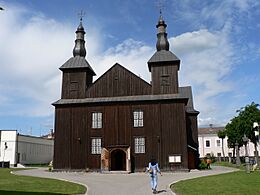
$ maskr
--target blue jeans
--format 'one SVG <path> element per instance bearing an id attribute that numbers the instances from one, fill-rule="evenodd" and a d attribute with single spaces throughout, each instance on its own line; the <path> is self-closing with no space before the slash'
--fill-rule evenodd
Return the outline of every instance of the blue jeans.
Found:
<path id="1" fill-rule="evenodd" d="M 152 188 L 152 189 L 156 190 L 157 186 L 158 178 L 157 174 L 152 174 L 150 175 L 151 179 L 150 183 Z"/>

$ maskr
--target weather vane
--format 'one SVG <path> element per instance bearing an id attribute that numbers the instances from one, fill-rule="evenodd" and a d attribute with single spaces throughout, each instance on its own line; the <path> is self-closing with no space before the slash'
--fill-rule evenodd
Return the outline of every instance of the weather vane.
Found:
<path id="1" fill-rule="evenodd" d="M 156 4 L 156 6 L 159 10 L 161 16 L 162 15 L 162 11 L 165 7 L 165 0 L 158 0 Z"/>
<path id="2" fill-rule="evenodd" d="M 81 22 L 82 20 L 82 19 L 85 15 L 85 13 L 82 9 L 79 14 L 78 12 L 78 15 L 80 19 Z"/>

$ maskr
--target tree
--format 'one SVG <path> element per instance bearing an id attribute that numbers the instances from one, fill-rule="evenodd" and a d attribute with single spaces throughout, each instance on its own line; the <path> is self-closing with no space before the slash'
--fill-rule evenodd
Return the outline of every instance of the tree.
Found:
<path id="1" fill-rule="evenodd" d="M 225 128 L 226 130 L 226 134 L 228 138 L 228 141 L 229 147 L 233 148 L 235 147 L 235 143 L 238 143 L 240 148 L 243 144 L 242 138 L 244 134 L 249 138 L 251 142 L 253 142 L 255 146 L 255 150 L 257 151 L 257 141 L 253 130 L 253 122 L 259 122 L 260 120 L 260 110 L 258 109 L 259 105 L 253 102 L 251 104 L 241 108 L 237 110 L 238 116 L 234 117 L 231 121 L 231 122 L 227 124 Z M 255 153 L 257 156 L 257 152 Z"/>
<path id="2" fill-rule="evenodd" d="M 255 156 L 257 163 L 258 161 L 258 157 L 257 144 L 258 140 L 256 139 L 255 134 L 253 128 L 253 123 L 255 122 L 259 122 L 260 120 L 260 111 L 258 108 L 259 106 L 260 105 L 253 102 L 252 101 L 251 105 L 247 105 L 247 106 L 238 110 L 240 119 L 240 128 L 244 130 L 244 133 L 250 140 L 254 145 L 255 149 Z"/>
<path id="3" fill-rule="evenodd" d="M 243 145 L 242 138 L 242 134 L 239 130 L 238 125 L 239 127 L 239 119 L 238 117 L 234 117 L 231 121 L 231 122 L 227 124 L 225 128 L 226 130 L 226 134 L 228 138 L 228 146 L 229 148 L 233 148 L 233 157 L 236 156 L 236 163 L 240 165 L 239 152 L 235 152 L 235 148 L 237 143 L 238 145 L 238 150 Z"/>
<path id="4" fill-rule="evenodd" d="M 222 138 L 222 153 L 225 160 L 224 146 L 224 140 L 226 136 L 226 132 L 224 129 L 223 131 L 219 131 L 218 134 L 218 136 L 221 140 Z"/>

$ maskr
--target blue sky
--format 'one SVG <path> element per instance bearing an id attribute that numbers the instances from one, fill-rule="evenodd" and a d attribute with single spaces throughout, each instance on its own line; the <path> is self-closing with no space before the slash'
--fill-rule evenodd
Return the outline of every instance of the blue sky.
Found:
<path id="1" fill-rule="evenodd" d="M 147 62 L 155 51 L 156 37 L 156 25 L 159 15 L 156 1 L 150 0 L 116 0 L 112 1 L 102 0 L 91 1 L 69 0 L 26 0 L 20 1 L 16 0 L 0 1 L 0 6 L 6 10 L 0 12 L 0 129 L 17 129 L 20 133 L 38 135 L 46 134 L 53 127 L 54 119 L 54 108 L 50 105 L 61 97 L 61 73 L 58 68 L 71 57 L 75 38 L 75 31 L 79 23 L 78 13 L 83 9 L 86 14 L 83 21 L 86 32 L 87 59 L 97 74 L 96 79 L 117 62 L 149 82 L 150 78 Z M 181 67 L 179 73 L 180 86 L 192 85 L 193 91 L 195 108 L 200 111 L 199 120 L 199 126 L 216 125 L 225 125 L 230 119 L 236 115 L 236 110 L 252 102 L 260 103 L 260 36 L 260 2 L 256 0 L 164 0 L 163 16 L 168 26 L 167 31 L 171 49 L 181 60 Z"/>

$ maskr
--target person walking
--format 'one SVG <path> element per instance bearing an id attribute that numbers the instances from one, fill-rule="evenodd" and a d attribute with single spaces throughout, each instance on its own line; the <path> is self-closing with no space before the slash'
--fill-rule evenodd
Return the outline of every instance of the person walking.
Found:
<path id="1" fill-rule="evenodd" d="M 207 166 L 207 170 L 208 169 L 212 168 L 210 167 L 211 163 L 212 162 L 210 158 L 207 158 L 206 162 Z"/>
<path id="2" fill-rule="evenodd" d="M 155 194 L 157 193 L 156 187 L 157 188 L 158 181 L 158 177 L 157 173 L 160 173 L 161 177 L 162 176 L 161 172 L 159 168 L 158 164 L 154 158 L 152 158 L 148 165 L 147 170 L 148 171 L 151 178 L 150 184 L 154 195 Z"/>

